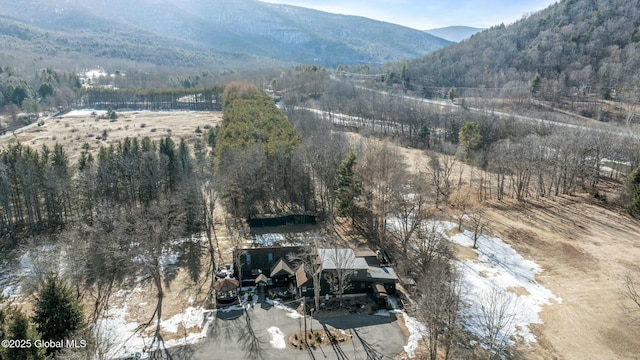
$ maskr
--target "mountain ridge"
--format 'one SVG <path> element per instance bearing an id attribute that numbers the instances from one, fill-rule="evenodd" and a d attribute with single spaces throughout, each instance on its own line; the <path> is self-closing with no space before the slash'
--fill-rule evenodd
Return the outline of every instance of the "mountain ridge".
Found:
<path id="1" fill-rule="evenodd" d="M 173 0 L 143 0 L 132 2 L 127 0 L 95 1 L 90 4 L 77 0 L 54 1 L 32 0 L 19 7 L 12 6 L 12 0 L 0 0 L 0 15 L 40 30 L 41 34 L 53 31 L 73 37 L 80 33 L 94 34 L 97 39 L 103 33 L 111 31 L 111 40 L 150 46 L 154 43 L 172 48 L 174 53 L 180 50 L 199 53 L 228 54 L 268 59 L 285 63 L 311 63 L 330 67 L 360 63 L 377 64 L 422 56 L 452 43 L 415 29 L 360 17 L 332 14 L 300 7 L 266 3 L 254 0 L 187 0 L 180 2 Z M 130 50 L 135 54 L 134 45 Z M 200 65 L 206 64 L 204 58 Z"/>
<path id="2" fill-rule="evenodd" d="M 424 31 L 430 34 L 440 38 L 454 42 L 459 42 L 465 40 L 469 38 L 473 35 L 484 30 L 484 28 L 480 28 L 465 26 L 448 26 L 446 27 L 436 28 L 425 30 Z"/>

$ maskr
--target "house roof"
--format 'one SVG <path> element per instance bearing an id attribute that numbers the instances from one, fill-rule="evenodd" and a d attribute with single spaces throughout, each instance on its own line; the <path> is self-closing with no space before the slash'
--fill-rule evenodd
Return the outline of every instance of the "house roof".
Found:
<path id="1" fill-rule="evenodd" d="M 226 279 L 221 279 L 217 280 L 214 286 L 214 289 L 219 292 L 224 292 L 236 290 L 239 286 L 239 282 L 235 279 L 229 278 L 224 278 Z"/>
<path id="2" fill-rule="evenodd" d="M 317 249 L 322 263 L 322 267 L 324 270 L 347 269 L 351 269 L 355 270 L 360 269 L 366 269 L 368 265 L 365 259 L 361 257 L 357 257 L 352 249 L 341 248 L 337 249 Z"/>
<path id="3" fill-rule="evenodd" d="M 257 284 L 261 282 L 267 283 L 266 282 L 268 281 L 267 277 L 263 274 L 262 273 L 255 279 L 255 283 Z"/>
<path id="4" fill-rule="evenodd" d="M 380 283 L 376 283 L 373 288 L 374 290 L 375 295 L 379 298 L 384 298 L 388 296 L 387 292 L 384 286 Z"/>
<path id="5" fill-rule="evenodd" d="M 280 258 L 274 265 L 271 269 L 270 277 L 271 276 L 272 277 L 286 275 L 290 275 L 288 276 L 294 275 L 294 272 L 284 259 Z"/>
<path id="6" fill-rule="evenodd" d="M 299 266 L 295 273 L 296 277 L 296 282 L 297 286 L 302 286 L 308 282 L 309 280 L 306 274 L 304 264 L 300 265 L 302 266 Z"/>
<path id="7" fill-rule="evenodd" d="M 396 273 L 391 267 L 379 266 L 379 262 L 368 262 L 367 259 L 369 256 L 363 257 L 357 256 L 355 252 L 351 249 L 318 249 L 319 257 L 321 258 L 323 270 L 334 270 L 339 269 L 360 270 L 353 276 L 361 279 L 378 280 L 385 282 L 394 281 L 398 279 Z M 368 255 L 363 251 L 358 251 L 358 253 Z"/>
<path id="8" fill-rule="evenodd" d="M 354 252 L 356 257 L 377 257 L 377 255 L 373 250 L 366 248 L 364 249 L 358 249 Z"/>
<path id="9" fill-rule="evenodd" d="M 377 279 L 382 280 L 399 280 L 393 268 L 389 267 L 381 267 L 369 266 L 367 269 L 367 278 Z"/>

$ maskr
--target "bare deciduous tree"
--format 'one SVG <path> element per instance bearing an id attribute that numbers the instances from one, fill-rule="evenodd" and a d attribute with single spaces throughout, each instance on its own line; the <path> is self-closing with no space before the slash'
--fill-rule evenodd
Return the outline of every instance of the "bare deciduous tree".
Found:
<path id="1" fill-rule="evenodd" d="M 355 272 L 354 267 L 355 258 L 352 249 L 347 249 L 334 247 L 330 249 L 320 249 L 319 253 L 325 273 L 325 278 L 330 285 L 332 290 L 337 296 L 341 307 L 342 306 L 343 294 L 352 287 L 351 278 Z"/>
<path id="2" fill-rule="evenodd" d="M 477 242 L 479 238 L 482 234 L 485 229 L 487 222 L 485 218 L 485 211 L 481 204 L 472 212 L 472 213 L 468 215 L 469 220 L 473 234 L 473 247 L 477 249 L 478 247 Z"/>
<path id="3" fill-rule="evenodd" d="M 511 344 L 512 329 L 513 329 L 517 314 L 517 302 L 516 297 L 503 290 L 495 287 L 483 294 L 480 306 L 478 320 L 483 332 L 483 342 L 488 354 L 488 360 L 494 360 L 501 359 L 508 351 Z"/>
<path id="4" fill-rule="evenodd" d="M 399 241 L 403 254 L 406 258 L 408 254 L 408 248 L 412 238 L 421 226 L 427 217 L 425 208 L 426 198 L 423 193 L 424 192 L 418 180 L 417 180 L 410 182 L 404 186 L 394 189 L 391 213 L 395 216 L 396 224 L 394 231 L 396 237 Z"/>
<path id="5" fill-rule="evenodd" d="M 625 310 L 632 316 L 632 321 L 637 324 L 640 324 L 640 282 L 634 278 L 631 274 L 626 274 L 624 278 L 625 288 L 623 292 L 624 296 L 630 300 L 631 304 L 624 306 Z"/>
<path id="6" fill-rule="evenodd" d="M 439 205 L 442 197 L 446 199 L 449 195 L 451 184 L 451 177 L 455 162 L 455 158 L 451 156 L 447 156 L 441 157 L 435 153 L 431 152 L 428 152 L 429 158 L 429 165 L 426 170 L 426 172 L 430 180 L 435 189 L 435 201 L 436 209 Z"/>
<path id="7" fill-rule="evenodd" d="M 429 344 L 428 342 L 430 360 L 437 360 L 440 345 L 444 346 L 445 359 L 449 358 L 451 350 L 458 328 L 458 316 L 461 303 L 461 282 L 458 274 L 448 261 L 431 267 L 420 277 L 419 287 L 420 294 L 417 299 L 420 318 L 424 321 L 428 331 Z"/>
<path id="8" fill-rule="evenodd" d="M 462 227 L 465 215 L 478 211 L 481 206 L 474 190 L 470 187 L 461 187 L 463 188 L 458 188 L 452 191 L 449 197 L 449 201 L 451 208 L 452 215 L 457 219 L 458 226 L 458 230 L 462 232 Z"/>
<path id="9" fill-rule="evenodd" d="M 387 141 L 381 143 L 374 141 L 369 141 L 364 146 L 363 151 L 362 160 L 358 168 L 364 183 L 364 192 L 375 218 L 374 227 L 379 246 L 385 246 L 386 234 L 386 220 L 391 211 L 391 200 L 393 196 L 393 192 L 403 181 L 406 176 L 406 166 L 403 161 L 404 160 Z"/>

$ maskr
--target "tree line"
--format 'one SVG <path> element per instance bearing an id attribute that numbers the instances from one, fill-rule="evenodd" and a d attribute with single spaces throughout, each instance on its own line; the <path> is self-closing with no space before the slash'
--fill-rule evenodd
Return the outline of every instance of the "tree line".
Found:
<path id="1" fill-rule="evenodd" d="M 170 89 L 122 89 L 88 88 L 82 90 L 79 95 L 83 106 L 99 109 L 105 109 L 109 107 L 116 109 L 149 110 L 183 110 L 206 111 L 218 111 L 223 109 L 221 103 L 224 86 L 208 86 L 210 87 L 198 88 Z"/>

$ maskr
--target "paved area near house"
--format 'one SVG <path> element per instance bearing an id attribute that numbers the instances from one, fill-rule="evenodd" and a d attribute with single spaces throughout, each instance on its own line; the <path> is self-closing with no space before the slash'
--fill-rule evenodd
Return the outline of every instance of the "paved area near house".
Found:
<path id="1" fill-rule="evenodd" d="M 381 355 L 383 359 L 390 359 L 402 351 L 407 339 L 397 324 L 395 316 L 353 315 L 307 320 L 307 328 L 317 330 L 326 327 L 348 330 L 352 328 L 353 340 L 338 344 L 337 348 L 330 346 L 319 347 L 312 351 L 293 349 L 288 346 L 288 339 L 290 335 L 301 330 L 304 326 L 304 320 L 290 317 L 288 312 L 265 303 L 260 303 L 246 312 L 242 311 L 218 312 L 215 322 L 211 325 L 208 337 L 195 353 L 194 359 L 201 360 L 219 359 L 230 360 L 260 359 L 269 360 L 327 359 L 350 360 L 366 360 L 369 354 Z M 273 338 L 266 329 L 277 327 L 284 335 L 284 340 L 287 344 L 286 349 L 279 349 L 271 343 Z"/>

